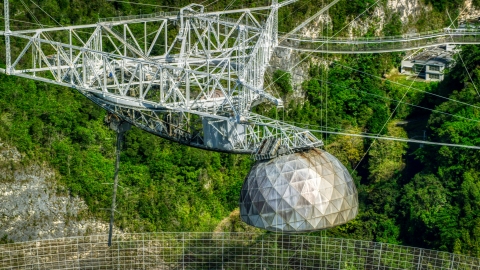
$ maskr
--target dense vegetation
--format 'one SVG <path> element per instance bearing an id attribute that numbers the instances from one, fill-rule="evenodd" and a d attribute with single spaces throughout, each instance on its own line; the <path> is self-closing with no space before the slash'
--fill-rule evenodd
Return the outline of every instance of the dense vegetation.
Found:
<path id="1" fill-rule="evenodd" d="M 160 230 L 210 230 L 237 205 L 237 194 L 250 163 L 248 157 L 229 155 L 203 151 L 174 144 L 143 132 L 134 128 L 128 134 L 122 160 L 122 170 L 119 208 L 122 220 L 119 225 L 128 227 L 133 230 L 155 231 Z M 85 199 L 93 213 L 107 215 L 101 208 L 108 208 L 111 194 L 111 186 L 104 183 L 111 183 L 113 178 L 113 162 L 115 135 L 102 123 L 105 113 L 91 102 L 73 90 L 12 77 L 1 75 L 0 92 L 4 98 L 0 99 L 0 138 L 15 146 L 30 157 L 32 162 L 47 161 L 58 169 L 62 176 L 61 182 L 67 185 L 70 195 L 78 195 Z"/>
<path id="2" fill-rule="evenodd" d="M 480 256 L 480 203 L 480 183 L 478 169 L 480 158 L 478 151 L 447 147 L 410 145 L 398 142 L 363 140 L 341 136 L 326 137 L 327 144 L 326 149 L 341 159 L 346 165 L 355 170 L 362 206 L 362 210 L 357 219 L 349 224 L 330 230 L 330 234 L 394 243 L 433 248 Z M 460 55 L 465 60 L 466 70 L 459 57 L 448 78 L 441 83 L 414 83 L 410 81 L 403 82 L 406 86 L 401 87 L 391 81 L 381 78 L 386 67 L 381 64 L 395 65 L 387 60 L 395 59 L 395 55 L 364 56 L 350 57 L 335 61 L 326 69 L 312 67 L 312 79 L 303 83 L 308 98 L 302 105 L 290 102 L 286 119 L 299 123 L 310 124 L 311 128 L 337 130 L 359 131 L 402 137 L 420 136 L 425 131 L 429 140 L 470 145 L 479 145 L 479 110 L 456 102 L 434 97 L 417 90 L 434 93 L 478 107 L 480 99 L 476 86 L 479 81 L 480 48 L 466 45 Z M 449 114 L 437 113 L 398 103 L 398 99 L 405 103 L 416 104 Z M 474 80 L 472 84 L 466 69 Z M 468 120 L 453 116 L 460 116 L 474 120 Z M 362 159 L 367 148 L 369 153 Z M 391 120 L 385 124 L 391 114 Z"/>
<path id="3" fill-rule="evenodd" d="M 410 145 L 398 142 L 375 141 L 343 136 L 326 136 L 319 133 L 326 143 L 326 149 L 341 159 L 355 177 L 360 194 L 361 208 L 358 218 L 348 224 L 332 229 L 328 233 L 337 236 L 419 246 L 480 256 L 480 176 L 478 170 L 480 155 L 478 151 L 444 147 Z M 478 109 L 428 95 L 415 89 L 438 94 L 479 106 L 480 100 L 476 86 L 480 81 L 480 48 L 466 45 L 462 53 L 467 69 L 459 61 L 445 81 L 439 84 L 414 83 L 393 76 L 385 80 L 402 58 L 399 54 L 369 55 L 327 58 L 328 67 L 311 63 L 310 79 L 304 82 L 305 100 L 292 100 L 291 76 L 283 71 L 276 72 L 277 84 L 287 104 L 283 112 L 265 106 L 257 107 L 258 112 L 318 130 L 328 129 L 414 137 L 426 131 L 429 140 L 474 145 L 480 145 Z M 236 207 L 242 182 L 251 165 L 250 157 L 216 153 L 190 148 L 169 142 L 134 128 L 128 132 L 122 157 L 118 226 L 133 231 L 194 231 L 211 230 Z M 115 134 L 102 124 L 105 112 L 73 90 L 17 78 L 0 75 L 0 139 L 15 146 L 29 157 L 29 162 L 48 162 L 61 173 L 60 182 L 67 187 L 68 194 L 82 197 L 97 218 L 107 218 L 102 208 L 107 208 L 110 201 L 111 187 L 103 183 L 112 183 Z M 89 23 L 99 17 L 155 12 L 159 7 L 129 4 L 124 1 L 43 0 L 37 2 L 61 24 Z M 350 17 L 375 1 L 341 1 L 332 9 L 334 30 L 342 28 Z M 318 9 L 318 2 L 300 1 L 281 11 L 281 31 L 301 21 L 302 16 L 285 16 L 291 12 L 307 16 Z M 425 0 L 436 8 L 438 17 L 447 8 L 454 8 L 458 1 Z M 433 113 L 403 104 L 398 105 L 398 100 L 477 120 L 469 121 L 445 114 Z M 398 15 L 393 15 L 384 30 L 386 35 L 401 34 Z M 12 12 L 18 20 L 35 21 L 16 1 Z M 145 4 L 181 6 L 190 1 L 162 1 L 144 0 Z M 32 4 L 33 13 L 45 24 L 54 23 Z M 234 1 L 232 7 L 261 5 L 260 1 Z M 219 1 L 212 4 L 208 9 L 219 9 L 231 1 Z M 407 86 L 396 85 L 393 80 L 397 80 Z M 443 17 L 439 25 L 448 22 Z"/>

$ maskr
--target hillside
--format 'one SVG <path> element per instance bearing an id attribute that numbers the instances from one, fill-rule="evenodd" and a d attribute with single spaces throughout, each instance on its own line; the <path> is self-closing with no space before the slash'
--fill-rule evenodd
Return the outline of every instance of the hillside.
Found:
<path id="1" fill-rule="evenodd" d="M 113 179 L 115 134 L 102 123 L 106 113 L 74 90 L 0 74 L 0 169 L 13 176 L 0 178 L 0 205 L 24 201 L 28 204 L 28 192 L 17 191 L 23 185 L 34 185 L 17 174 L 43 183 L 33 194 L 62 202 L 63 212 L 58 220 L 51 219 L 51 226 L 66 224 L 62 232 L 16 233 L 20 229 L 13 221 L 27 213 L 25 205 L 17 206 L 26 212 L 18 212 L 1 208 L 3 226 L 0 226 L 0 239 L 11 241 L 92 233 L 105 229 Z M 477 86 L 480 78 L 480 49 L 474 46 L 462 47 L 462 61 L 457 61 L 444 83 L 413 83 L 398 76 L 395 71 L 405 54 L 353 55 L 354 56 L 308 55 L 308 61 L 292 72 L 291 79 L 277 82 L 276 91 L 286 101 L 286 110 L 278 111 L 268 106 L 258 106 L 255 111 L 314 129 L 329 129 L 413 137 L 425 129 L 429 140 L 479 146 L 479 107 L 465 107 L 451 100 L 436 98 L 423 92 L 433 93 L 480 107 Z M 456 148 L 412 145 L 400 142 L 374 141 L 346 136 L 317 135 L 325 140 L 326 150 L 338 157 L 355 177 L 361 203 L 360 214 L 353 222 L 327 231 L 332 236 L 425 247 L 480 257 L 480 181 L 478 168 L 480 153 Z M 157 137 L 135 128 L 127 133 L 122 157 L 116 226 L 127 232 L 153 232 L 153 231 L 232 231 L 245 229 L 234 217 L 226 219 L 236 209 L 243 180 L 253 163 L 248 156 L 224 154 L 190 148 Z M 463 1 L 417 0 L 379 1 L 380 5 L 368 9 L 355 26 L 348 23 L 376 1 L 342 1 L 330 10 L 329 14 L 308 27 L 309 33 L 331 35 L 396 35 L 409 32 L 422 32 L 450 25 L 449 15 L 455 19 L 458 15 L 474 17 L 477 0 L 467 2 L 474 6 L 467 10 L 463 10 Z M 42 25 L 94 23 L 100 17 L 149 13 L 167 9 L 159 6 L 182 6 L 186 1 L 142 1 L 143 6 L 124 1 L 47 0 L 35 2 L 54 17 L 47 17 L 33 2 L 28 4 L 32 14 L 27 13 L 20 2 L 12 3 L 13 20 L 34 22 L 33 13 Z M 280 32 L 290 29 L 304 18 L 314 13 L 323 1 L 300 1 L 284 9 L 280 15 Z M 231 3 L 230 8 L 261 5 L 263 1 L 211 1 L 207 10 L 222 10 Z M 293 54 L 277 60 L 272 66 L 276 69 L 287 70 L 290 63 L 306 56 Z M 400 99 L 449 114 L 434 113 L 394 102 Z M 4 59 L 3 45 L 0 51 L 0 59 Z M 26 27 L 18 21 L 14 27 Z M 58 215 L 54 210 L 45 215 Z M 50 192 L 39 192 L 42 189 L 52 189 Z M 405 87 L 391 82 L 398 81 Z"/>

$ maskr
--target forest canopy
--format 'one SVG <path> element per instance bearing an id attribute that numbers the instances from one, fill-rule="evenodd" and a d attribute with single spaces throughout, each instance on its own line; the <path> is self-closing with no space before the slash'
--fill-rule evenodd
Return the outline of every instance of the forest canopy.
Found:
<path id="1" fill-rule="evenodd" d="M 265 105 L 254 108 L 257 112 L 314 129 L 326 128 L 357 133 L 363 132 L 400 137 L 424 136 L 431 141 L 480 146 L 480 97 L 477 87 L 480 82 L 480 47 L 462 46 L 455 65 L 442 83 L 415 83 L 399 78 L 404 86 L 392 83 L 391 71 L 397 69 L 404 55 L 397 53 L 343 56 L 323 55 L 323 63 L 309 61 L 308 79 L 303 82 L 300 95 L 292 85 L 292 74 L 278 69 L 272 75 L 286 105 L 285 109 L 280 111 Z M 359 191 L 360 213 L 352 222 L 327 231 L 329 235 L 438 249 L 480 257 L 480 153 L 476 150 L 391 142 L 317 133 L 325 142 L 325 149 L 338 157 L 353 174 Z M 134 128 L 126 135 L 125 148 L 121 157 L 121 188 L 118 195 L 118 227 L 132 231 L 211 231 L 237 207 L 241 185 L 252 164 L 251 157 L 198 150 L 170 142 Z M 75 90 L 0 74 L 0 139 L 12 144 L 28 157 L 28 162 L 41 164 L 46 161 L 60 173 L 59 180 L 68 195 L 83 197 L 93 216 L 106 220 L 108 215 L 101 209 L 110 207 L 111 187 L 103 184 L 113 181 L 115 134 L 102 123 L 106 113 Z M 11 1 L 13 19 L 34 22 L 33 14 L 44 25 L 94 23 L 101 17 L 148 13 L 164 10 L 163 6 L 184 6 L 191 1 L 162 1 L 144 0 L 141 5 L 126 1 L 39 0 L 35 2 L 54 17 L 49 17 L 31 1 L 26 3 L 33 13 L 26 12 L 19 1 Z M 280 11 L 280 31 L 286 31 L 319 8 L 319 1 L 300 1 Z M 333 31 L 341 29 L 350 19 L 375 1 L 342 1 L 331 9 Z M 462 1 L 426 0 L 440 15 L 459 6 Z M 384 35 L 401 35 L 401 23 L 398 13 L 386 24 Z M 268 5 L 270 1 L 234 1 L 231 8 Z M 395 102 L 403 98 L 406 103 L 418 104 L 444 113 L 435 113 Z M 211 1 L 208 9 L 223 9 L 230 1 Z M 433 97 L 424 92 L 447 96 L 450 100 Z M 444 16 L 437 28 L 449 23 Z M 17 22 L 15 27 L 24 29 L 27 25 Z M 461 105 L 451 100 L 457 100 L 474 106 Z M 412 92 L 409 85 L 422 90 Z M 0 59 L 5 59 L 3 44 Z"/>

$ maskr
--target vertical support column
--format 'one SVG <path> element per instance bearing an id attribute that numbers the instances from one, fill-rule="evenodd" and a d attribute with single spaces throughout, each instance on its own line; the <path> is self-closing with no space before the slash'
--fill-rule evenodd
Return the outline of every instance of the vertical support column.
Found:
<path id="1" fill-rule="evenodd" d="M 110 219 L 109 227 L 108 242 L 109 248 L 112 244 L 112 242 L 114 219 L 114 215 L 116 208 L 116 196 L 118 185 L 118 177 L 120 161 L 120 156 L 123 138 L 124 138 L 124 133 L 130 129 L 131 125 L 127 122 L 120 119 L 114 115 L 108 115 L 105 122 L 109 124 L 110 128 L 114 130 L 117 134 L 116 149 L 116 161 L 115 166 L 114 181 L 112 199 Z"/>
<path id="2" fill-rule="evenodd" d="M 117 131 L 116 154 L 115 172 L 114 177 L 113 193 L 112 198 L 111 210 L 109 228 L 108 240 L 108 244 L 109 248 L 112 244 L 113 228 L 114 219 L 114 215 L 116 206 L 116 196 L 118 184 L 118 177 L 120 158 L 121 146 L 121 142 L 123 138 L 123 133 Z"/>
<path id="3" fill-rule="evenodd" d="M 57 77 L 58 75 L 57 81 L 60 82 L 62 81 L 61 63 L 60 58 L 60 47 L 57 43 L 56 50 L 56 56 L 57 72 Z"/>
<path id="4" fill-rule="evenodd" d="M 142 234 L 142 266 L 144 270 L 145 268 L 145 234 Z"/>
<path id="5" fill-rule="evenodd" d="M 220 15 L 217 15 L 216 19 L 217 27 L 217 32 L 216 30 L 217 36 L 216 40 L 217 42 L 217 46 L 216 44 L 217 49 L 220 49 L 220 43 L 221 45 L 220 38 Z M 225 26 L 224 26 L 225 28 L 227 27 Z"/>
<path id="6" fill-rule="evenodd" d="M 338 268 L 338 269 L 342 269 L 342 257 L 343 247 L 343 243 L 344 239 L 342 238 L 341 240 L 340 251 L 338 263 L 339 263 Z"/>
<path id="7" fill-rule="evenodd" d="M 74 71 L 74 67 L 72 63 L 72 65 L 70 68 L 70 83 L 73 84 Z M 71 46 L 69 49 L 69 62 L 71 63 L 75 62 L 74 61 L 73 56 L 73 50 Z M 74 30 L 70 29 L 69 32 L 69 45 L 73 45 L 72 32 Z"/>
<path id="8" fill-rule="evenodd" d="M 123 38 L 126 43 L 127 41 L 127 36 L 126 38 L 127 34 L 126 25 L 125 23 L 123 26 Z M 127 56 L 127 46 L 124 46 L 124 56 Z"/>
<path id="9" fill-rule="evenodd" d="M 380 269 L 381 265 L 382 253 L 383 245 L 384 244 L 380 243 L 380 249 L 378 257 L 377 265 L 377 269 Z"/>
<path id="10" fill-rule="evenodd" d="M 86 53 L 88 53 L 84 50 L 83 49 L 81 53 L 82 55 L 82 59 L 83 75 L 82 73 L 83 80 L 83 84 L 82 82 L 83 87 L 86 87 L 87 85 L 87 75 L 88 69 L 86 61 Z"/>
<path id="11" fill-rule="evenodd" d="M 225 269 L 224 266 L 225 263 L 224 258 L 224 251 L 225 247 L 224 245 L 226 233 L 222 233 L 222 246 L 221 248 L 222 256 L 221 269 Z"/>
<path id="12" fill-rule="evenodd" d="M 108 71 L 107 65 L 107 61 L 105 56 L 101 56 L 103 61 L 103 81 L 102 92 L 107 92 L 107 77 L 110 78 L 110 73 Z M 113 71 L 112 72 L 113 74 Z M 112 76 L 113 78 L 113 75 Z"/>
<path id="13" fill-rule="evenodd" d="M 246 108 L 249 103 L 249 94 L 251 90 L 243 85 L 251 82 L 249 74 L 250 70 L 247 69 L 246 65 L 248 64 L 246 60 L 247 53 L 246 52 L 246 44 L 247 40 L 246 31 L 246 27 L 243 25 L 238 25 L 238 34 L 237 38 L 238 46 L 237 55 L 239 65 L 233 70 L 238 73 L 239 79 L 241 85 L 237 86 L 240 91 L 240 95 L 239 104 L 237 109 L 238 117 L 237 121 L 240 121 L 242 116 L 245 114 Z M 229 72 L 228 76 L 231 77 L 231 73 L 232 66 L 229 59 L 228 72 Z M 230 96 L 232 93 L 231 84 L 232 83 L 228 82 L 228 92 Z M 240 71 L 238 66 L 243 70 Z"/>
<path id="14" fill-rule="evenodd" d="M 449 268 L 450 270 L 454 269 L 455 255 L 453 252 L 451 255 L 450 267 Z"/>
<path id="15" fill-rule="evenodd" d="M 34 70 L 37 68 L 37 54 L 36 45 L 34 42 L 34 45 L 32 47 L 32 66 Z M 36 75 L 36 71 L 34 71 L 33 74 L 34 78 Z"/>
<path id="16" fill-rule="evenodd" d="M 166 55 L 168 51 L 168 20 L 165 20 L 164 41 L 164 47 L 165 51 L 164 54 Z"/>
<path id="17" fill-rule="evenodd" d="M 189 73 L 188 71 L 184 71 L 186 72 L 185 77 L 185 82 L 186 88 L 185 86 L 186 96 L 186 108 L 189 108 L 190 106 L 190 78 Z"/>
<path id="18" fill-rule="evenodd" d="M 423 249 L 420 249 L 420 252 L 418 257 L 417 266 L 417 270 L 420 270 L 422 267 L 422 262 L 423 256 L 422 258 L 423 254 Z"/>
<path id="19" fill-rule="evenodd" d="M 262 239 L 261 242 L 261 248 L 260 261 L 261 259 L 260 264 L 260 268 L 261 270 L 265 269 L 263 267 L 263 261 L 264 253 L 263 255 L 264 249 L 264 241 L 266 240 Z"/>
<path id="20" fill-rule="evenodd" d="M 76 248 L 77 258 L 76 262 L 77 264 L 77 268 L 80 269 L 81 267 L 80 260 L 81 256 L 80 258 L 80 253 L 79 238 L 76 238 Z"/>
<path id="21" fill-rule="evenodd" d="M 164 80 L 163 69 L 161 67 L 157 67 L 161 70 L 159 71 L 160 75 L 160 89 L 159 102 L 161 103 L 165 102 L 164 87 L 165 82 Z"/>
<path id="22" fill-rule="evenodd" d="M 5 36 L 6 56 L 6 74 L 9 75 L 11 74 L 11 55 L 10 40 L 11 30 L 10 32 L 9 15 L 9 0 L 4 0 L 4 10 L 5 30 Z"/>
<path id="23" fill-rule="evenodd" d="M 144 100 L 144 72 L 143 65 L 141 62 L 139 65 L 139 98 L 140 100 Z"/>
<path id="24" fill-rule="evenodd" d="M 271 11 L 274 12 L 274 16 L 272 24 L 272 36 L 273 46 L 271 47 L 275 47 L 278 46 L 278 0 L 272 0 L 272 6 L 274 6 L 274 9 Z M 270 47 L 269 48 L 270 50 Z"/>
<path id="25" fill-rule="evenodd" d="M 185 232 L 182 232 L 182 269 L 184 270 L 185 268 Z"/>
<path id="26" fill-rule="evenodd" d="M 103 51 L 103 34 L 102 36 L 103 31 L 101 26 L 96 29 L 96 33 L 98 36 L 98 45 L 97 50 L 99 51 Z M 102 57 L 101 55 L 100 57 Z M 98 60 L 100 60 L 99 58 Z"/>
<path id="27" fill-rule="evenodd" d="M 74 30 L 70 29 L 69 32 L 69 45 L 72 46 L 73 44 L 72 31 Z M 70 58 L 70 62 L 72 63 L 74 62 L 73 55 L 73 48 L 71 47 L 69 48 Z"/>
<path id="28" fill-rule="evenodd" d="M 147 43 L 147 26 L 145 21 L 144 24 L 144 53 L 147 57 L 148 56 L 147 53 L 148 51 L 147 46 L 148 48 Z"/>

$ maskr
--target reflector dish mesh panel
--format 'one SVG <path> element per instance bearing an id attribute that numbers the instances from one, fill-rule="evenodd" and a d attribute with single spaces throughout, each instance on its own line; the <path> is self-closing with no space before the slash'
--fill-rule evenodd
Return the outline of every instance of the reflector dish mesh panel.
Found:
<path id="1" fill-rule="evenodd" d="M 313 231 L 327 228 L 343 224 L 355 218 L 358 212 L 358 197 L 356 188 L 352 178 L 347 169 L 332 155 L 325 151 L 316 149 L 304 152 L 281 156 L 270 160 L 257 161 L 252 168 L 242 186 L 240 202 L 240 212 L 242 220 L 250 225 L 272 231 L 293 232 Z"/>

